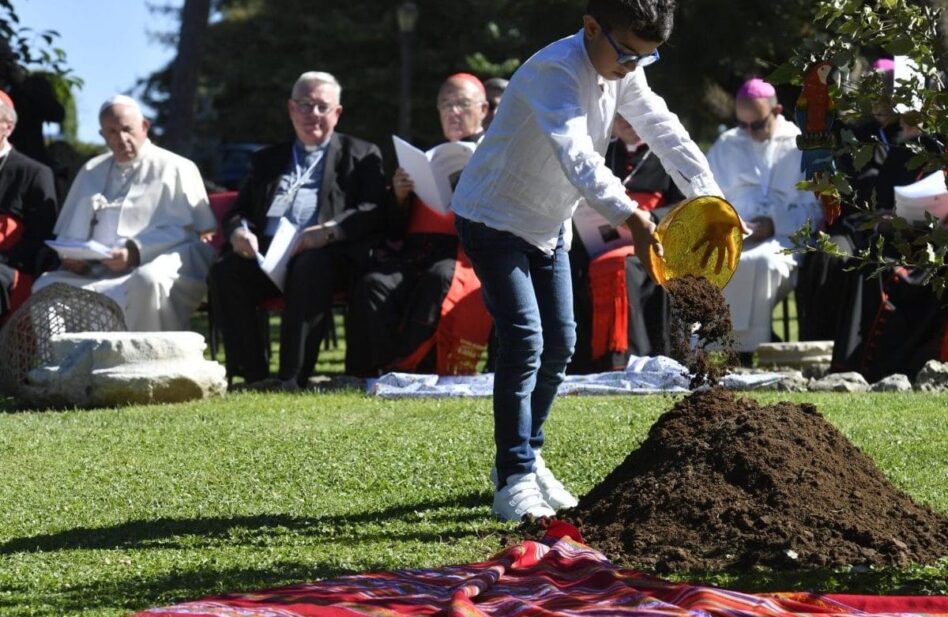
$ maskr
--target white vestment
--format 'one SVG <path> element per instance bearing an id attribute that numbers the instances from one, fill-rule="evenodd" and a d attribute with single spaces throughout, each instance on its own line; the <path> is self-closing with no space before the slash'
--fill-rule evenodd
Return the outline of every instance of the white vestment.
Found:
<path id="1" fill-rule="evenodd" d="M 127 164 L 118 164 L 110 152 L 92 159 L 79 172 L 68 194 L 54 229 L 58 239 L 83 240 L 95 239 L 109 246 L 124 247 L 130 241 L 139 249 L 140 265 L 129 272 L 113 273 L 97 263 L 85 276 L 62 270 L 44 274 L 33 284 L 34 291 L 56 282 L 62 282 L 106 295 L 117 302 L 124 312 L 129 331 L 170 331 L 190 329 L 189 319 L 206 294 L 206 279 L 214 250 L 200 239 L 200 233 L 216 229 L 216 224 L 199 171 L 193 162 L 145 141 L 135 160 Z"/>
<path id="2" fill-rule="evenodd" d="M 731 309 L 736 351 L 753 351 L 761 343 L 771 340 L 773 306 L 792 290 L 795 280 L 797 262 L 793 256 L 781 253 L 782 249 L 792 246 L 789 238 L 809 219 L 814 230 L 822 223 L 822 210 L 813 192 L 799 191 L 795 185 L 804 179 L 800 167 L 801 154 L 796 145 L 796 136 L 801 132 L 795 125 L 778 115 L 773 136 L 764 143 L 752 139 L 748 131 L 737 128 L 730 129 L 721 135 L 708 152 L 710 167 L 727 200 L 733 205 L 743 220 L 768 216 L 774 222 L 774 236 L 759 243 L 745 243 L 738 268 L 723 294 Z"/>

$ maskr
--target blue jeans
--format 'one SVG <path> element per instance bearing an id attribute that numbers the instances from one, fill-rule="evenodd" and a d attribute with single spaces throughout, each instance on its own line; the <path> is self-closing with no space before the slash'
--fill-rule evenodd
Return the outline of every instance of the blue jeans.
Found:
<path id="1" fill-rule="evenodd" d="M 494 319 L 497 342 L 493 397 L 494 433 L 499 487 L 505 486 L 508 476 L 534 471 L 535 451 L 544 444 L 543 426 L 574 350 L 576 340 L 569 258 L 563 244 L 562 229 L 553 255 L 548 255 L 519 237 L 457 216 L 456 225 L 462 245 L 481 283 L 485 304 Z"/>

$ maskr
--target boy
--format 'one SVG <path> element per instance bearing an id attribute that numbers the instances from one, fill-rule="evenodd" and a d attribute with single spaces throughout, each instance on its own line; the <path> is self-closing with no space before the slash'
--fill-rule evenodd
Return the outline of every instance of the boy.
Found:
<path id="1" fill-rule="evenodd" d="M 519 520 L 523 515 L 546 516 L 578 502 L 549 471 L 540 453 L 544 441 L 543 426 L 576 344 L 565 227 L 580 196 L 613 224 L 630 227 L 636 253 L 649 268 L 649 247 L 661 254 L 648 213 L 639 210 L 603 160 L 615 112 L 624 116 L 654 151 L 685 196 L 721 195 L 705 158 L 661 98 L 650 90 L 642 69 L 659 59 L 657 48 L 670 35 L 675 0 L 589 0 L 581 32 L 551 44 L 530 58 L 513 76 L 485 138 L 463 172 L 452 201 L 459 236 L 481 282 L 485 303 L 494 318 L 498 340 L 493 395 L 496 453 L 494 514 L 503 520 Z"/>

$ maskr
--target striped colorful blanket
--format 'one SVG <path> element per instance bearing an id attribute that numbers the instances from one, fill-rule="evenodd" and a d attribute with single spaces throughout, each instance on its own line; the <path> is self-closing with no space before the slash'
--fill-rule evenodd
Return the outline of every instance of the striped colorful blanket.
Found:
<path id="1" fill-rule="evenodd" d="M 487 562 L 433 569 L 411 569 L 394 572 L 352 575 L 325 581 L 284 587 L 255 593 L 233 594 L 139 612 L 134 617 L 355 617 L 359 616 L 442 615 L 448 617 L 508 616 L 513 617 L 635 615 L 639 617 L 800 617 L 818 614 L 840 616 L 923 615 L 948 615 L 948 597 L 866 596 L 820 595 L 800 592 L 788 593 L 745 594 L 711 587 L 674 583 L 612 565 L 602 554 L 565 536 L 551 545 L 529 541 L 503 551 Z"/>

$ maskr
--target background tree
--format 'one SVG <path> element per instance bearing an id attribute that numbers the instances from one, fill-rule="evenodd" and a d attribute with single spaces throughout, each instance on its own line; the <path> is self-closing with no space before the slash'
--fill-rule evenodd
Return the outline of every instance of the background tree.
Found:
<path id="1" fill-rule="evenodd" d="M 342 83 L 344 112 L 339 129 L 372 140 L 390 152 L 390 135 L 397 131 L 400 56 L 395 1 L 363 0 L 357 3 L 337 3 L 297 0 L 219 0 L 213 4 L 214 17 L 205 34 L 206 47 L 198 78 L 195 134 L 208 148 L 219 142 L 276 142 L 292 134 L 285 107 L 289 87 L 302 71 L 317 68 L 335 73 Z M 765 74 L 790 56 L 801 37 L 812 32 L 812 8 L 807 0 L 761 3 L 756 0 L 690 0 L 680 5 L 672 38 L 662 49 L 662 62 L 649 70 L 649 82 L 662 94 L 699 141 L 710 142 L 717 134 L 719 125 L 731 120 L 731 95 L 745 78 Z M 522 61 L 551 41 L 578 31 L 587 0 L 470 0 L 460 3 L 437 0 L 416 0 L 419 12 L 415 35 L 412 113 L 412 140 L 425 147 L 442 140 L 434 102 L 437 89 L 448 73 L 470 71 L 481 77 L 509 76 Z M 143 82 L 143 98 L 158 109 L 157 127 L 163 127 L 169 120 L 170 71 L 166 67 Z M 790 84 L 779 93 L 790 108 L 797 92 Z"/>
<path id="2" fill-rule="evenodd" d="M 198 77 L 204 49 L 204 39 L 207 28 L 211 5 L 211 0 L 185 0 L 181 12 L 181 26 L 177 44 L 177 54 L 171 66 L 171 81 L 168 93 L 168 117 L 164 127 L 163 142 L 164 146 L 184 156 L 191 156 L 197 99 Z"/>

